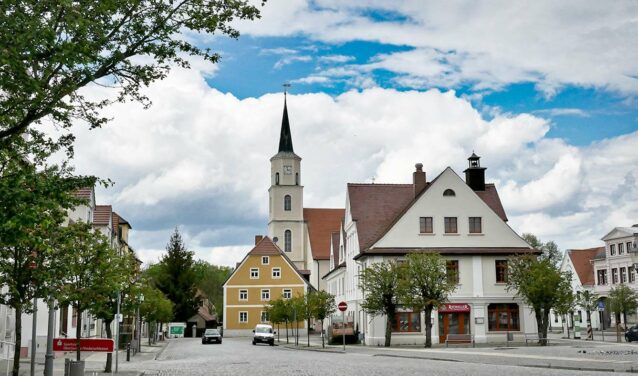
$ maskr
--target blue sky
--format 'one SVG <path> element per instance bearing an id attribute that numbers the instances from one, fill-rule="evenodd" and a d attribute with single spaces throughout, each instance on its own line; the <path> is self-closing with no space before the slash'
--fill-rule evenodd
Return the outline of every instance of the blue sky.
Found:
<path id="1" fill-rule="evenodd" d="M 115 187 L 98 191 L 98 204 L 113 204 L 116 211 L 134 225 L 132 243 L 146 262 L 158 259 L 172 230 L 178 226 L 199 258 L 229 266 L 243 257 L 255 234 L 266 233 L 270 157 L 276 151 L 283 100 L 282 83 L 291 82 L 288 104 L 296 153 L 303 157 L 304 205 L 312 207 L 343 207 L 347 182 L 409 183 L 414 163 L 422 162 L 430 179 L 449 165 L 460 174 L 473 150 L 483 157 L 490 181 L 496 183 L 512 227 L 520 233 L 529 231 L 544 239 L 557 241 L 561 249 L 599 246 L 601 237 L 613 227 L 638 223 L 638 43 L 638 3 L 630 1 L 577 3 L 541 1 L 531 3 L 454 1 L 448 2 L 371 0 L 359 3 L 334 0 L 272 0 L 263 7 L 261 20 L 235 24 L 242 34 L 238 41 L 219 36 L 188 36 L 201 45 L 220 53 L 223 59 L 215 66 L 195 59 L 190 70 L 176 69 L 164 80 L 149 87 L 146 93 L 155 104 L 145 111 L 136 104 L 118 104 L 108 109 L 113 120 L 108 127 L 90 132 L 79 129 L 76 149 L 78 170 L 114 179 Z"/>

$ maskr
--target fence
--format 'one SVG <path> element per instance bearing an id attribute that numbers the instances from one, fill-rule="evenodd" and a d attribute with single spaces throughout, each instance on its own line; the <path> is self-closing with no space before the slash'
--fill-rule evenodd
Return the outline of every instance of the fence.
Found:
<path id="1" fill-rule="evenodd" d="M 15 343 L 6 341 L 0 341 L 0 375 L 8 376 L 11 373 L 12 367 L 11 367 L 13 360 L 15 348 Z"/>

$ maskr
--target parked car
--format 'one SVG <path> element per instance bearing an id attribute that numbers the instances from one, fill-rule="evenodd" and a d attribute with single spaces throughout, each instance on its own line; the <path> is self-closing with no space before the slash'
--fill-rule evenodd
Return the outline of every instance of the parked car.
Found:
<path id="1" fill-rule="evenodd" d="M 220 332 L 216 329 L 206 329 L 203 335 L 202 336 L 202 344 L 210 343 L 213 342 L 221 344 L 222 342 L 222 336 Z"/>
<path id="2" fill-rule="evenodd" d="M 634 325 L 633 327 L 628 328 L 626 332 L 625 333 L 625 338 L 627 342 L 638 341 L 638 325 Z"/>
<path id="3" fill-rule="evenodd" d="M 252 344 L 255 345 L 258 343 L 267 343 L 271 346 L 274 346 L 274 337 L 275 333 L 271 325 L 263 324 L 258 324 L 253 331 L 254 334 Z"/>

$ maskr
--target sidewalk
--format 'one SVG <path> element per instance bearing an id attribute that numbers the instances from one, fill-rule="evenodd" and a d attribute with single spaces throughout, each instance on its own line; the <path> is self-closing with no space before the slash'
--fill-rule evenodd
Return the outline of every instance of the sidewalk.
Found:
<path id="1" fill-rule="evenodd" d="M 124 376 L 134 376 L 141 375 L 141 372 L 121 369 L 123 364 L 132 364 L 155 359 L 168 344 L 166 341 L 156 343 L 155 345 L 148 346 L 148 339 L 142 339 L 141 351 L 134 355 L 131 352 L 130 362 L 126 362 L 126 350 L 120 350 L 118 353 L 119 369 L 117 374 Z M 110 375 L 110 373 L 103 372 L 106 364 L 107 353 L 93 353 L 87 352 L 81 354 L 81 359 L 85 361 L 85 375 Z M 76 357 L 75 353 L 68 352 L 54 360 L 53 376 L 64 376 L 65 357 L 74 361 Z M 44 353 L 38 353 L 36 357 L 35 375 L 42 375 L 44 371 Z M 23 358 L 20 362 L 20 375 L 30 375 L 30 358 Z M 115 373 L 115 353 L 113 353 L 112 369 Z"/>

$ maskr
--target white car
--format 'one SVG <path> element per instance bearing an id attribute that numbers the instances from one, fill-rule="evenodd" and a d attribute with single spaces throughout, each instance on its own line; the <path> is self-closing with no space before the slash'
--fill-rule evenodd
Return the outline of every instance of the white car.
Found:
<path id="1" fill-rule="evenodd" d="M 274 337 L 275 333 L 271 325 L 263 324 L 258 324 L 253 331 L 254 334 L 252 344 L 255 345 L 259 342 L 260 343 L 267 343 L 271 346 L 274 346 Z"/>

